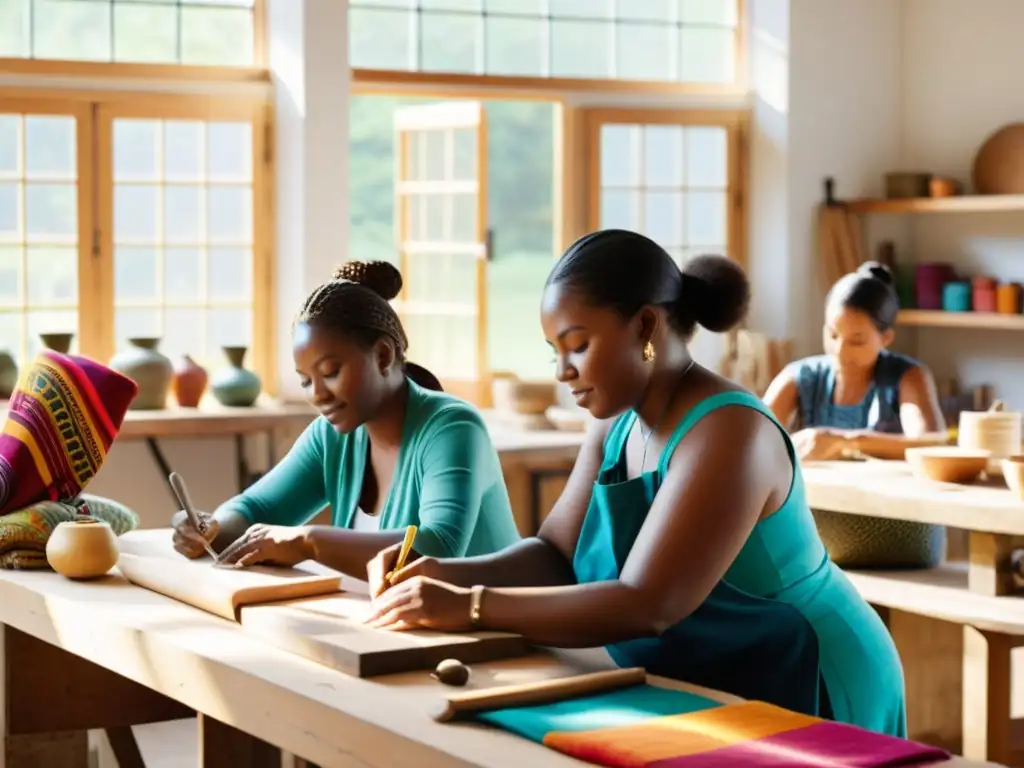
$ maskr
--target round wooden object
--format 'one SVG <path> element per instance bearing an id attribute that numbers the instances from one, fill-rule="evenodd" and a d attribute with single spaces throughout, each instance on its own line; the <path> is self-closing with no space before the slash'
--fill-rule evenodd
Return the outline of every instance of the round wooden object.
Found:
<path id="1" fill-rule="evenodd" d="M 973 184 L 977 194 L 1024 194 L 1024 123 L 1013 123 L 999 129 L 985 141 L 975 156 L 972 173 Z"/>

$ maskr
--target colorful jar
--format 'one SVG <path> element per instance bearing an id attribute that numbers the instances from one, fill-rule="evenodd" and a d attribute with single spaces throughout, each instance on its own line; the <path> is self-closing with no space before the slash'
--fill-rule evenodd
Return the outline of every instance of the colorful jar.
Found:
<path id="1" fill-rule="evenodd" d="M 955 281 L 946 283 L 943 287 L 942 292 L 942 306 L 943 310 L 951 312 L 967 312 L 971 311 L 971 286 L 966 282 Z"/>
<path id="2" fill-rule="evenodd" d="M 206 390 L 208 382 L 208 375 L 205 369 L 198 365 L 188 354 L 181 356 L 174 369 L 174 377 L 172 381 L 172 392 L 179 406 L 185 408 L 197 408 Z"/>
<path id="3" fill-rule="evenodd" d="M 925 310 L 938 310 L 943 308 L 943 288 L 945 284 L 955 280 L 955 274 L 951 265 L 947 263 L 923 263 L 917 265 L 915 272 L 915 295 L 917 308 Z"/>
<path id="4" fill-rule="evenodd" d="M 1007 314 L 1019 314 L 1021 311 L 1021 286 L 1016 283 L 1003 283 L 996 288 L 996 305 L 998 313 Z"/>
<path id="5" fill-rule="evenodd" d="M 109 363 L 110 367 L 134 380 L 138 386 L 138 395 L 130 406 L 130 410 L 158 410 L 166 408 L 172 379 L 174 373 L 171 361 L 157 350 L 160 339 L 154 338 L 137 338 L 128 340 L 129 349 L 114 356 Z"/>
<path id="6" fill-rule="evenodd" d="M 261 380 L 255 373 L 244 368 L 243 363 L 247 351 L 247 347 L 225 347 L 223 350 L 229 361 L 229 367 L 218 371 L 211 380 L 211 391 L 217 401 L 222 405 L 230 407 L 250 407 L 256 402 L 262 390 Z"/>
<path id="7" fill-rule="evenodd" d="M 975 312 L 996 312 L 996 280 L 989 277 L 979 276 L 974 278 L 972 285 L 972 305 Z"/>

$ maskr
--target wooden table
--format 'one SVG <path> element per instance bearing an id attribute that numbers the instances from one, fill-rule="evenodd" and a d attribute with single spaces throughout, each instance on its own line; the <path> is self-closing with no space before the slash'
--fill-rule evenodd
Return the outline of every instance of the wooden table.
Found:
<path id="1" fill-rule="evenodd" d="M 851 573 L 855 585 L 886 619 L 905 666 L 910 736 L 958 750 L 967 755 L 1024 765 L 1018 721 L 1013 720 L 1012 682 L 1012 651 L 1024 644 L 1024 598 L 1014 597 L 1010 553 L 1024 542 L 1024 503 L 1007 489 L 1001 478 L 968 485 L 939 483 L 915 477 L 904 462 L 869 461 L 865 462 L 806 462 L 803 471 L 810 507 L 829 511 L 942 525 L 969 531 L 968 563 L 948 563 L 936 569 L 894 573 Z"/>
<path id="2" fill-rule="evenodd" d="M 525 765 L 570 768 L 584 764 L 507 733 L 477 725 L 441 725 L 426 716 L 440 688 L 425 672 L 368 680 L 353 678 L 262 644 L 236 625 L 132 585 L 115 575 L 93 583 L 74 583 L 47 572 L 0 572 L 0 620 L 3 624 L 3 671 L 7 688 L 3 713 L 3 766 L 10 767 L 85 768 L 85 729 L 123 727 L 185 716 L 193 710 L 199 713 L 201 765 L 222 768 L 280 766 L 282 749 L 328 768 L 470 768 L 520 768 Z M 538 654 L 522 659 L 475 666 L 473 684 L 479 687 L 554 678 L 609 665 L 602 652 Z M 985 765 L 960 759 L 941 765 L 965 767 Z M 735 700 L 722 694 L 712 694 L 724 701 Z"/>
<path id="3" fill-rule="evenodd" d="M 915 477 L 905 462 L 890 461 L 845 462 L 805 462 L 803 470 L 810 506 L 815 509 L 948 526 L 969 531 L 969 587 L 971 591 L 992 596 L 1011 594 L 1013 583 L 1009 560 L 1012 549 L 1024 546 L 1024 503 L 1007 489 L 1001 478 L 969 485 L 939 483 Z"/>

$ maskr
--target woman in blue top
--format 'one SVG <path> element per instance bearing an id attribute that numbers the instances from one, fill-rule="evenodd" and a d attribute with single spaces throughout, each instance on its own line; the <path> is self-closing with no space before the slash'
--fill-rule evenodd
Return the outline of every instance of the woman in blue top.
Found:
<path id="1" fill-rule="evenodd" d="M 919 438 L 928 433 L 944 432 L 945 426 L 932 376 L 926 368 L 909 357 L 890 352 L 899 305 L 890 271 L 881 264 L 870 262 L 840 279 L 827 295 L 823 341 L 826 354 L 803 359 L 787 366 L 770 385 L 764 400 L 781 423 L 797 430 L 793 436 L 799 457 L 806 460 L 829 460 L 850 452 L 861 452 L 885 457 L 902 458 L 905 438 Z"/>
<path id="2" fill-rule="evenodd" d="M 195 558 L 204 554 L 204 540 L 211 541 L 223 562 L 247 565 L 264 562 L 288 565 L 312 558 L 353 577 L 366 578 L 366 563 L 382 548 L 403 540 L 407 525 L 419 526 L 413 550 L 426 556 L 453 557 L 491 553 L 519 540 L 497 454 L 481 416 L 473 406 L 443 392 L 435 376 L 406 360 L 407 337 L 389 300 L 398 295 L 402 284 L 399 272 L 388 262 L 348 262 L 308 297 L 295 322 L 292 350 L 298 375 L 311 403 L 320 413 L 281 462 L 249 489 L 223 504 L 211 515 L 204 515 L 205 535 L 196 530 L 181 511 L 173 518 L 175 548 L 184 555 Z M 333 526 L 310 526 L 306 524 L 328 505 L 332 508 Z"/>
<path id="3" fill-rule="evenodd" d="M 607 230 L 587 235 L 569 248 L 548 277 L 542 304 L 543 329 L 557 356 L 557 376 L 595 418 L 565 490 L 537 535 L 493 555 L 462 560 L 423 558 L 401 570 L 389 589 L 378 576 L 394 563 L 395 548 L 383 551 L 372 565 L 375 609 L 369 623 L 380 627 L 423 626 L 455 631 L 473 628 L 515 632 L 540 645 L 568 647 L 606 646 L 619 666 L 644 666 L 647 671 L 892 734 L 905 734 L 904 687 L 900 659 L 883 623 L 826 555 L 812 519 L 799 466 L 790 438 L 759 398 L 694 363 L 686 346 L 697 325 L 721 333 L 742 320 L 750 290 L 743 271 L 727 258 L 709 256 L 691 259 L 682 271 L 660 246 L 633 231 Z"/>

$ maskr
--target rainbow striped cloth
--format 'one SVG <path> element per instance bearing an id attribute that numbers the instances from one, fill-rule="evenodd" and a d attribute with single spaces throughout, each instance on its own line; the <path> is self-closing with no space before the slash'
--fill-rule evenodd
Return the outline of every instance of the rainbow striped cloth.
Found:
<path id="1" fill-rule="evenodd" d="M 879 768 L 932 765 L 950 759 L 948 751 L 787 710 L 760 701 L 726 705 L 695 694 L 648 685 L 641 685 L 621 690 L 542 705 L 512 708 L 478 713 L 476 719 L 528 738 L 572 757 L 608 768 L 801 768 Z"/>

